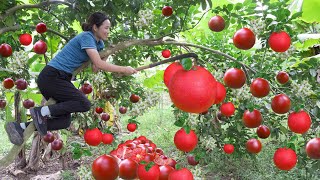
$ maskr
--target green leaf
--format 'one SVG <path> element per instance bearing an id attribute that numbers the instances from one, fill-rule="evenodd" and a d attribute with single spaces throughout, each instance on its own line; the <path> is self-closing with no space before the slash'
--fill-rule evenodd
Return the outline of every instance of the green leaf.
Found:
<path id="1" fill-rule="evenodd" d="M 302 20 L 303 20 L 309 23 L 320 22 L 319 10 L 320 8 L 320 1 L 318 0 L 305 0 L 303 1 L 302 12 Z"/>
<path id="2" fill-rule="evenodd" d="M 84 149 L 83 152 L 84 155 L 87 156 L 92 156 L 92 154 L 90 150 L 86 149 Z"/>
<path id="3" fill-rule="evenodd" d="M 189 58 L 184 58 L 186 59 L 182 59 L 181 63 L 184 69 L 186 70 L 190 70 L 192 67 L 192 60 Z"/>
<path id="4" fill-rule="evenodd" d="M 72 26 L 71 26 L 73 30 L 77 31 L 78 35 L 79 34 L 83 31 L 81 25 L 79 21 L 75 20 L 72 22 Z"/>
<path id="5" fill-rule="evenodd" d="M 152 162 L 148 163 L 145 167 L 145 169 L 147 172 L 153 167 L 154 163 L 155 162 Z"/>
<path id="6" fill-rule="evenodd" d="M 147 78 L 143 81 L 143 85 L 148 88 L 154 88 L 154 87 L 159 85 L 160 86 L 164 86 L 163 80 L 163 76 L 164 72 L 163 70 L 157 70 L 156 73 L 157 74 L 155 74 L 149 78 Z"/>
<path id="7" fill-rule="evenodd" d="M 188 125 L 186 125 L 183 127 L 186 133 L 189 134 L 191 130 L 191 127 Z"/>
<path id="8" fill-rule="evenodd" d="M 174 125 L 178 127 L 183 127 L 184 123 L 185 123 L 185 119 L 179 119 L 175 121 Z"/>
<path id="9" fill-rule="evenodd" d="M 298 13 L 294 13 L 291 17 L 290 19 L 292 20 L 302 16 L 302 13 L 304 12 L 296 12 Z"/>

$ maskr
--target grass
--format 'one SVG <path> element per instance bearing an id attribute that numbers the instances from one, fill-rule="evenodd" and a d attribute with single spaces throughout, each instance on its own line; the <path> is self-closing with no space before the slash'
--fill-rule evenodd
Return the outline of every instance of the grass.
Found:
<path id="1" fill-rule="evenodd" d="M 0 157 L 4 156 L 4 154 L 6 154 L 10 149 L 13 145 L 10 142 L 7 136 L 7 132 L 6 134 L 4 126 L 5 125 L 5 121 L 1 120 L 0 121 L 0 134 L 1 140 L 0 153 Z"/>

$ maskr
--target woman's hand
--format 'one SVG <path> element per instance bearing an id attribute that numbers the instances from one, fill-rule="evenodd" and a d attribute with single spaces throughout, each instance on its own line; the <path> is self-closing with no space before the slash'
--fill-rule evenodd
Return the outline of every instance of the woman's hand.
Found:
<path id="1" fill-rule="evenodd" d="M 99 69 L 96 65 L 92 64 L 92 70 L 95 74 L 96 73 L 100 70 Z"/>
<path id="2" fill-rule="evenodd" d="M 124 69 L 123 74 L 129 76 L 127 75 L 131 75 L 138 72 L 138 71 L 133 68 L 129 66 L 128 66 L 124 67 Z"/>

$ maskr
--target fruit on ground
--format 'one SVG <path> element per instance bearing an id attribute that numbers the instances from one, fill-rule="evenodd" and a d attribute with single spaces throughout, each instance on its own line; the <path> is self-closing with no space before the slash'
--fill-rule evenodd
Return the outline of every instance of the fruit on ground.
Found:
<path id="1" fill-rule="evenodd" d="M 290 170 L 296 165 L 297 161 L 297 157 L 296 152 L 289 148 L 280 148 L 275 151 L 273 158 L 274 163 L 278 169 L 279 168 L 281 170 Z"/>
<path id="2" fill-rule="evenodd" d="M 93 177 L 97 180 L 114 180 L 118 177 L 119 173 L 119 166 L 117 161 L 113 156 L 107 155 L 102 155 L 93 161 L 92 168 L 91 167 Z"/>
<path id="3" fill-rule="evenodd" d="M 172 77 L 169 86 L 169 91 L 170 97 L 174 105 L 181 110 L 186 112 L 195 113 L 201 113 L 205 111 L 212 106 L 215 100 L 216 90 L 216 81 L 212 74 L 204 68 L 200 66 L 194 66 L 191 70 L 187 71 L 183 69 L 178 70 Z"/>
<path id="4" fill-rule="evenodd" d="M 284 52 L 288 50 L 291 42 L 290 37 L 286 32 L 282 31 L 280 32 L 273 32 L 270 36 L 268 42 L 269 45 L 272 50 L 276 52 Z"/>
<path id="5" fill-rule="evenodd" d="M 243 70 L 236 68 L 229 68 L 225 73 L 223 78 L 225 85 L 231 88 L 238 89 L 242 87 L 245 84 L 246 80 L 246 76 Z"/>
<path id="6" fill-rule="evenodd" d="M 185 152 L 189 152 L 191 151 L 197 146 L 198 140 L 197 136 L 193 130 L 190 130 L 189 134 L 187 134 L 185 130 L 182 128 L 176 132 L 174 138 L 174 143 L 177 148 L 178 149 Z"/>
<path id="7" fill-rule="evenodd" d="M 233 42 L 235 46 L 239 49 L 246 50 L 250 49 L 254 46 L 255 42 L 255 38 L 256 39 L 254 34 L 250 29 L 246 28 L 242 28 L 237 31 L 236 32 L 233 37 Z"/>
<path id="8" fill-rule="evenodd" d="M 320 138 L 314 138 L 309 141 L 308 142 L 306 146 L 306 152 L 309 158 L 310 157 L 312 159 L 320 159 Z"/>
<path id="9" fill-rule="evenodd" d="M 302 110 L 298 112 L 293 112 L 289 114 L 288 119 L 288 123 L 289 129 L 293 132 L 300 134 L 302 134 L 306 133 L 309 129 L 311 125 L 312 122 L 310 117 L 308 113 Z"/>

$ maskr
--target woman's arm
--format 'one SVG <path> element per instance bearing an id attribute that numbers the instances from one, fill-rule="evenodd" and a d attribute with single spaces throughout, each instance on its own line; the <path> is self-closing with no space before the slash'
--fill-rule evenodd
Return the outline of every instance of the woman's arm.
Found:
<path id="1" fill-rule="evenodd" d="M 86 51 L 88 55 L 92 62 L 96 67 L 105 71 L 112 72 L 124 73 L 126 75 L 130 75 L 137 72 L 135 69 L 129 66 L 120 66 L 116 65 L 106 62 L 101 59 L 99 54 L 97 50 L 95 49 L 86 49 Z"/>

